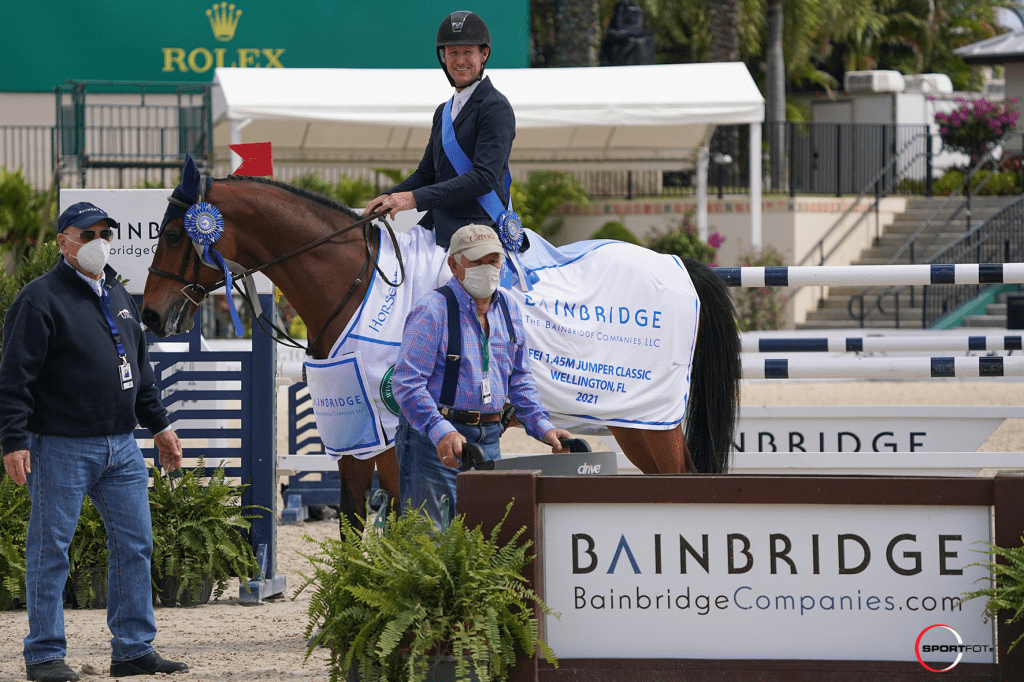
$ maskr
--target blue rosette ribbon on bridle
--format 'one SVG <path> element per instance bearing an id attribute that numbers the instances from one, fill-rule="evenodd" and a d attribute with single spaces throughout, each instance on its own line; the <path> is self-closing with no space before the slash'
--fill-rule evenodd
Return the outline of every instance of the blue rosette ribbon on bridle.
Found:
<path id="1" fill-rule="evenodd" d="M 505 190 L 509 198 L 508 205 L 504 206 L 494 190 L 476 199 L 495 223 L 497 233 L 506 253 L 508 266 L 515 276 L 523 290 L 532 292 L 533 284 L 539 281 L 539 277 L 520 262 L 518 255 L 524 239 L 524 229 L 520 218 L 512 209 L 510 185 L 511 177 L 506 165 L 505 172 Z M 457 173 L 461 175 L 469 171 L 474 165 L 458 144 L 455 135 L 451 114 L 452 99 L 444 104 L 442 112 L 442 145 L 445 153 Z"/>
<path id="2" fill-rule="evenodd" d="M 232 276 L 225 260 L 219 252 L 210 246 L 222 237 L 224 230 L 224 219 L 218 208 L 206 202 L 199 201 L 186 210 L 183 221 L 186 233 L 194 243 L 202 261 L 206 265 L 223 271 L 229 310 L 236 336 L 240 338 L 244 335 L 244 329 L 235 306 L 232 295 Z"/>

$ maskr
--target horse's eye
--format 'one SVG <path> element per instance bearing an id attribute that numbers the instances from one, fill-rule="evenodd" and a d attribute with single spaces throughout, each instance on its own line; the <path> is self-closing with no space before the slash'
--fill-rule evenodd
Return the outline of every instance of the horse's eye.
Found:
<path id="1" fill-rule="evenodd" d="M 179 244 L 182 240 L 182 229 L 175 227 L 169 227 L 165 229 L 165 235 L 168 245 L 175 246 Z"/>

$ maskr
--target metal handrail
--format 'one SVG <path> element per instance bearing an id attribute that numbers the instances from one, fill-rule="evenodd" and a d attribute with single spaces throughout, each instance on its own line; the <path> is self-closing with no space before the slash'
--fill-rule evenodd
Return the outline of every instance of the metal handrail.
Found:
<path id="1" fill-rule="evenodd" d="M 849 237 L 871 211 L 888 192 L 876 193 L 876 198 L 873 206 L 863 213 L 829 251 L 826 255 L 824 249 L 825 242 L 859 204 L 862 199 L 868 195 L 885 176 L 891 172 L 909 147 L 921 137 L 928 138 L 930 133 L 923 133 L 914 136 L 909 140 L 903 146 L 886 165 L 881 168 L 872 179 L 866 184 L 857 197 L 851 204 L 818 241 L 796 265 L 807 265 L 814 255 L 816 251 L 821 253 L 818 265 L 824 264 Z M 918 152 L 904 167 L 912 163 L 925 154 Z"/>
<path id="2" fill-rule="evenodd" d="M 994 153 L 997 149 L 1002 150 L 1012 136 L 1022 134 L 1013 130 L 1003 135 L 974 165 L 958 187 L 951 192 L 923 223 L 886 262 L 890 265 L 895 264 L 908 249 L 913 253 L 917 240 L 927 229 L 942 211 L 956 198 L 963 195 L 965 200 L 946 220 L 938 230 L 933 231 L 930 239 L 923 246 L 922 253 L 926 253 L 948 226 L 957 218 L 962 210 L 966 208 L 969 221 L 971 199 L 977 196 L 994 174 L 985 176 L 972 191 L 965 191 L 970 185 L 971 179 L 988 163 L 995 160 Z M 911 294 L 911 305 L 913 305 L 915 287 L 911 284 L 895 287 L 887 287 L 877 294 L 873 305 L 869 306 L 868 310 L 876 309 L 884 316 L 895 315 L 896 328 L 900 328 L 899 300 L 901 294 L 909 289 Z M 868 314 L 864 306 L 864 301 L 874 287 L 867 287 L 860 292 L 851 296 L 851 302 L 855 298 L 860 300 L 860 316 L 854 316 L 850 304 L 848 310 L 851 319 L 858 320 L 863 329 Z M 926 259 L 924 263 L 932 263 L 938 256 L 970 236 L 976 234 L 990 221 L 986 220 L 980 225 L 952 243 L 930 258 Z M 894 297 L 896 303 L 894 312 L 887 311 L 883 306 L 884 299 L 890 296 Z M 1000 213 L 988 220 L 997 218 Z"/>

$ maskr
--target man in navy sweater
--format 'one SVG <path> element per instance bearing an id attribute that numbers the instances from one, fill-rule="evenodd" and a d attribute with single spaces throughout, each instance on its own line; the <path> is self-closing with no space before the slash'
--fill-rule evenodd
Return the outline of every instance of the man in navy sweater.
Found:
<path id="1" fill-rule="evenodd" d="M 113 636 L 110 672 L 112 677 L 189 671 L 186 664 L 163 659 L 151 645 L 156 635 L 150 577 L 152 534 L 148 495 L 148 469 L 133 433 L 138 423 L 152 432 L 164 469 L 179 468 L 183 451 L 160 400 L 135 302 L 118 281 L 116 272 L 106 265 L 116 223 L 104 211 L 85 201 L 65 209 L 57 221 L 58 241 L 62 256 L 52 270 L 27 284 L 6 314 L 0 363 L 0 439 L 6 471 L 17 484 L 28 484 L 32 504 L 26 547 L 26 590 L 29 630 L 23 646 L 28 681 L 72 682 L 80 678 L 66 663 L 62 595 L 69 570 L 68 552 L 85 495 L 89 496 L 104 521 L 109 539 L 108 625 Z"/>
<path id="2" fill-rule="evenodd" d="M 506 168 L 515 135 L 515 118 L 511 105 L 483 73 L 491 48 L 490 30 L 479 16 L 471 12 L 458 11 L 446 17 L 438 30 L 436 44 L 438 59 L 455 92 L 451 101 L 451 119 L 456 143 L 472 163 L 470 169 L 459 174 L 445 150 L 443 142 L 445 101 L 435 110 L 429 142 L 418 168 L 409 178 L 368 203 L 365 215 L 384 207 L 393 218 L 398 212 L 415 208 L 431 215 L 437 246 L 447 249 L 453 234 L 466 224 L 482 224 L 494 227 L 496 222 L 476 199 L 493 191 L 503 207 L 508 205 L 508 194 L 505 187 Z"/>

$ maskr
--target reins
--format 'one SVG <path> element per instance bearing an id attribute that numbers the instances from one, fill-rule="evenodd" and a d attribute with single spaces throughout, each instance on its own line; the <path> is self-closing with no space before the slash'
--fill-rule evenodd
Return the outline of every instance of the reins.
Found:
<path id="1" fill-rule="evenodd" d="M 254 312 L 253 319 L 264 333 L 276 343 L 305 350 L 307 355 L 313 356 L 313 350 L 318 340 L 339 315 L 358 290 L 372 260 L 376 272 L 387 285 L 397 288 L 404 283 L 406 276 L 401 252 L 394 231 L 385 217 L 388 212 L 385 208 L 340 229 L 323 236 L 254 268 L 246 269 L 232 261 L 227 261 L 230 271 L 238 276 L 232 285 Z M 252 275 L 263 271 L 272 266 L 310 250 L 356 228 L 362 228 L 366 257 L 359 273 L 341 302 L 305 347 L 296 342 L 272 320 L 266 318 L 258 301 L 249 291 Z M 150 266 L 148 270 L 152 274 L 184 284 L 181 293 L 196 306 L 210 293 L 225 285 L 226 280 L 222 279 L 208 287 L 198 283 L 200 265 L 202 261 L 196 242 L 192 241 L 196 255 L 196 262 L 193 273 L 194 280 L 190 283 L 184 276 L 192 255 L 185 257 L 179 276 Z M 375 219 L 380 219 L 386 228 L 393 245 L 401 275 L 398 282 L 391 282 L 373 257 L 373 232 L 367 229 Z M 167 202 L 186 210 L 203 199 L 202 195 L 192 204 L 170 195 Z M 238 285 L 238 280 L 244 281 L 244 289 Z M 192 298 L 189 293 L 195 296 L 198 300 Z M 267 325 L 273 330 L 268 332 Z"/>

